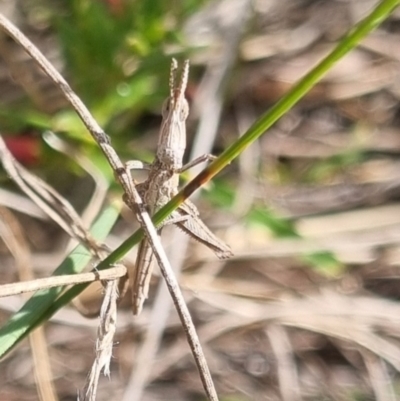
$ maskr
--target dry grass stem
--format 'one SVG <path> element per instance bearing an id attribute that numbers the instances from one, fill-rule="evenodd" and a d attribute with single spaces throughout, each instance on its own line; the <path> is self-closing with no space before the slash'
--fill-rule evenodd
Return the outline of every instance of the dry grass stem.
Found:
<path id="1" fill-rule="evenodd" d="M 69 202 L 50 186 L 38 177 L 28 171 L 18 163 L 7 148 L 2 137 L 0 135 L 0 159 L 3 166 L 10 177 L 20 188 L 31 199 L 51 218 L 72 237 L 76 239 L 90 250 L 101 259 L 102 257 L 101 245 L 96 242 L 85 227 L 80 217 Z"/>
<path id="2" fill-rule="evenodd" d="M 63 140 L 52 132 L 46 130 L 42 136 L 46 143 L 55 150 L 64 154 L 68 157 L 73 159 L 80 167 L 86 171 L 89 176 L 91 176 L 94 182 L 94 189 L 86 206 L 81 215 L 81 218 L 85 225 L 90 225 L 98 215 L 103 205 L 106 198 L 109 185 L 107 180 L 99 169 L 87 155 L 81 150 L 72 146 L 67 142 Z"/>
<path id="3" fill-rule="evenodd" d="M 33 278 L 31 263 L 31 255 L 29 247 L 26 241 L 21 227 L 18 221 L 11 212 L 4 208 L 0 208 L 0 235 L 14 258 L 20 280 L 25 280 Z M 29 335 L 29 341 L 33 359 L 37 390 L 41 401 L 57 401 L 58 399 L 53 383 L 53 378 L 45 333 L 44 328 L 40 327 Z"/>
<path id="4" fill-rule="evenodd" d="M 277 369 L 279 377 L 279 383 L 281 396 L 283 401 L 302 401 L 299 384 L 297 370 L 294 356 L 290 341 L 286 331 L 282 326 L 270 324 L 266 329 L 266 333 L 270 342 L 272 350 L 277 360 Z"/>
<path id="5" fill-rule="evenodd" d="M 368 377 L 370 381 L 377 401 L 396 401 L 397 398 L 395 390 L 393 387 L 387 365 L 376 355 L 366 350 L 362 350 L 361 353 L 368 373 Z"/>
<path id="6" fill-rule="evenodd" d="M 71 285 L 88 282 L 112 280 L 125 276 L 127 270 L 125 266 L 120 265 L 105 270 L 99 271 L 95 270 L 91 272 L 77 274 L 58 276 L 19 282 L 19 283 L 6 284 L 0 285 L 0 297 L 4 297 L 13 295 L 61 286 Z"/>
<path id="7" fill-rule="evenodd" d="M 96 357 L 89 375 L 81 397 L 78 397 L 78 401 L 95 401 L 100 374 L 102 369 L 105 376 L 110 376 L 110 364 L 112 356 L 112 352 L 114 335 L 116 330 L 117 312 L 118 286 L 118 280 L 109 280 L 105 286 L 105 293 L 100 312 L 100 322 L 97 334 L 96 347 Z"/>

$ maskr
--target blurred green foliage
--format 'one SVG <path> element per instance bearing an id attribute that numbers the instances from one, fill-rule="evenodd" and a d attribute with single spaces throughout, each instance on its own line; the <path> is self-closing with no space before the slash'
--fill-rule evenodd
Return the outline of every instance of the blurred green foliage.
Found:
<path id="1" fill-rule="evenodd" d="M 302 260 L 316 271 L 322 275 L 329 277 L 335 277 L 345 272 L 345 268 L 344 264 L 339 261 L 335 255 L 335 254 L 329 251 L 319 251 L 304 255 L 303 254 Z"/>
<path id="2" fill-rule="evenodd" d="M 245 216 L 243 216 L 245 222 L 250 225 L 256 225 L 264 228 L 275 237 L 280 238 L 295 239 L 301 237 L 296 230 L 296 220 L 282 217 L 275 211 L 262 203 L 258 202 L 253 204 Z M 308 253 L 301 256 L 301 261 L 315 270 L 319 273 L 329 277 L 336 276 L 343 273 L 345 267 L 335 256 L 332 252 L 321 250 L 322 251 Z M 213 180 L 213 184 L 205 193 L 206 199 L 216 206 L 223 208 L 229 208 L 234 205 L 236 194 L 235 188 L 225 181 L 218 180 Z"/>
<path id="3" fill-rule="evenodd" d="M 65 60 L 68 79 L 99 122 L 110 136 L 121 138 L 113 144 L 118 148 L 121 143 L 121 150 L 126 149 L 126 142 L 143 132 L 144 128 L 139 122 L 144 113 L 155 110 L 159 112 L 161 103 L 167 94 L 169 65 L 172 56 L 183 59 L 185 51 L 184 39 L 181 31 L 183 22 L 203 1 L 184 1 L 166 2 L 158 0 L 150 1 L 116 0 L 102 1 L 76 0 L 69 2 L 61 2 L 54 14 L 55 25 Z M 54 122 L 57 128 L 73 133 L 82 134 L 75 129 L 80 125 L 74 122 L 75 116 L 66 116 L 64 112 L 62 117 L 57 116 Z"/>
<path id="4" fill-rule="evenodd" d="M 324 159 L 314 161 L 309 167 L 304 175 L 304 181 L 311 183 L 319 183 L 323 182 L 325 183 L 333 179 L 342 172 L 361 163 L 366 159 L 366 155 L 364 151 L 360 149 L 349 149 L 343 152 Z"/>
<path id="5" fill-rule="evenodd" d="M 266 228 L 276 237 L 289 238 L 299 237 L 294 226 L 294 222 L 290 219 L 279 217 L 277 213 L 265 205 L 257 201 L 249 210 L 246 214 L 245 219 L 248 224 L 260 225 Z M 236 189 L 228 183 L 219 179 L 213 181 L 213 185 L 205 193 L 205 197 L 216 206 L 220 207 L 229 208 L 234 205 L 236 194 Z"/>
<path id="6" fill-rule="evenodd" d="M 27 4 L 27 12 L 35 13 L 35 18 L 43 24 L 43 19 L 48 26 L 46 34 L 56 36 L 61 50 L 63 67 L 62 72 L 69 83 L 93 114 L 103 128 L 112 138 L 117 151 L 128 152 L 127 142 L 149 130 L 149 117 L 159 113 L 162 101 L 167 95 L 169 67 L 172 56 L 181 59 L 187 57 L 188 50 L 182 31 L 183 22 L 207 0 L 192 0 L 167 2 L 159 0 L 148 1 L 144 0 L 75 0 L 71 1 L 41 1 L 34 12 Z M 24 101 L 17 107 L 3 108 L 0 117 L 1 124 L 17 132 L 33 128 L 40 132 L 46 129 L 60 132 L 84 146 L 89 146 L 92 142 L 86 130 L 74 111 L 68 106 L 57 112 L 50 117 L 29 102 Z M 140 157 L 131 153 L 130 157 Z M 155 119 L 155 126 L 159 122 Z"/>

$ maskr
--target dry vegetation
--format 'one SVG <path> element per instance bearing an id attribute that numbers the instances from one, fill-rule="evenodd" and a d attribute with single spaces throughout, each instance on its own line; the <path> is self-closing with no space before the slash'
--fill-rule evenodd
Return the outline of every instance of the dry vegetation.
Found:
<path id="1" fill-rule="evenodd" d="M 190 241 L 188 250 L 182 233 L 167 229 L 164 242 L 173 266 L 184 265 L 180 280 L 221 400 L 395 400 L 400 398 L 400 289 L 399 285 L 400 247 L 400 9 L 393 16 L 344 59 L 289 113 L 221 175 L 197 203 L 207 224 L 234 249 L 235 256 L 227 262 L 218 261 L 205 247 Z M 194 136 L 197 120 L 201 120 L 200 139 L 190 140 L 197 154 L 207 152 L 207 143 L 216 140 L 213 152 L 218 154 L 274 103 L 338 41 L 376 3 L 372 1 L 226 0 L 203 6 L 185 22 L 183 31 L 187 46 L 202 46 L 202 50 L 193 52 L 191 82 L 188 94 L 193 101 L 189 131 Z M 180 323 L 165 291 L 158 291 L 154 276 L 151 295 L 140 317 L 133 319 L 128 298 L 120 300 L 111 367 L 111 380 L 101 377 L 97 400 L 204 400 L 201 383 Z M 40 399 L 34 382 L 47 382 L 40 352 L 49 354 L 52 381 L 60 400 L 74 400 L 93 363 L 97 321 L 83 318 L 72 305 L 61 310 L 44 328 L 44 333 L 19 346 L 0 363 L 0 400 L 5 401 Z M 1 284 L 50 275 L 71 248 L 64 233 L 43 217 L 43 213 L 21 196 L 15 199 L 15 190 L 2 175 L 0 234 L 5 245 L 1 245 Z M 103 178 L 92 166 L 83 149 L 46 137 L 47 155 L 36 166 L 36 171 L 81 210 L 85 208 L 84 221 L 91 221 L 105 195 Z M 0 103 L 9 110 L 25 103 L 27 94 L 36 108 L 52 115 L 65 107 L 64 99 L 15 44 L 1 37 Z M 36 2 L 30 1 L 19 11 L 4 0 L 0 6 L 62 72 L 65 65 L 52 26 L 37 17 Z M 143 137 L 135 137 L 127 147 L 152 152 L 156 145 L 159 101 L 135 119 L 146 132 Z M 112 248 L 133 231 L 134 218 L 126 210 L 107 243 Z M 2 323 L 24 303 L 22 295 L 0 299 Z M 42 131 L 27 124 L 17 148 L 28 146 L 30 156 Z M 101 293 L 99 285 L 84 292 L 77 303 L 97 307 Z M 93 175 L 95 186 L 65 156 L 53 156 L 60 149 Z M 111 9 L 121 2 L 104 1 Z M 126 147 L 120 156 L 127 160 Z M 202 72 L 207 78 L 198 84 Z M 41 394 L 43 401 L 53 397 Z M 40 355 L 32 357 L 32 348 Z"/>

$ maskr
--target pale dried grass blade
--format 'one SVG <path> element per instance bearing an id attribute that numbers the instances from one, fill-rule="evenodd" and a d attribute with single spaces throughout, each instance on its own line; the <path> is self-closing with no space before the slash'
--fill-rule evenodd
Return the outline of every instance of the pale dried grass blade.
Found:
<path id="1" fill-rule="evenodd" d="M 96 281 L 102 280 L 101 281 L 117 279 L 125 276 L 127 270 L 125 266 L 121 265 L 104 270 L 98 271 L 95 270 L 91 272 L 77 274 L 57 276 L 20 282 L 19 283 L 5 284 L 0 286 L 0 297 L 4 297 L 23 293 L 46 289 L 54 287 L 64 286 Z"/>
<path id="2" fill-rule="evenodd" d="M 366 350 L 362 350 L 361 353 L 365 363 L 368 373 L 369 379 L 375 395 L 376 401 L 396 401 L 397 399 L 395 390 L 393 387 L 391 378 L 387 366 L 384 361 L 374 354 Z"/>
<path id="3" fill-rule="evenodd" d="M 96 357 L 84 388 L 82 392 L 82 398 L 78 396 L 78 401 L 95 401 L 101 369 L 103 371 L 105 376 L 110 376 L 110 363 L 112 355 L 113 340 L 116 329 L 117 313 L 118 285 L 118 280 L 109 280 L 105 286 L 105 292 L 100 314 L 100 324 L 98 330 L 98 337 L 96 343 Z"/>
<path id="4" fill-rule="evenodd" d="M 279 386 L 281 395 L 283 401 L 300 401 L 302 400 L 295 360 L 291 344 L 287 333 L 281 325 L 277 325 L 271 324 L 266 329 L 266 333 L 270 342 L 272 350 L 277 360 L 277 368 L 279 380 Z"/>
<path id="5" fill-rule="evenodd" d="M 3 166 L 9 176 L 20 188 L 29 197 L 51 218 L 72 237 L 84 244 L 95 254 L 101 258 L 101 245 L 96 242 L 85 227 L 81 219 L 70 203 L 64 198 L 53 188 L 47 184 L 41 179 L 28 171 L 24 167 L 18 163 L 8 149 L 2 137 L 0 135 L 0 159 Z"/>
<path id="6" fill-rule="evenodd" d="M 4 208 L 0 208 L 0 235 L 11 253 L 14 256 L 20 279 L 25 279 L 33 278 L 31 263 L 31 255 L 29 247 L 26 241 L 19 223 L 10 211 Z M 29 340 L 33 358 L 34 372 L 38 394 L 42 401 L 57 401 L 58 399 L 56 392 L 53 385 L 53 378 L 45 335 L 43 328 L 40 327 L 29 335 Z"/>
<path id="7" fill-rule="evenodd" d="M 94 189 L 81 215 L 81 218 L 85 225 L 91 225 L 94 220 L 99 213 L 106 197 L 109 186 L 107 180 L 99 169 L 85 153 L 79 149 L 75 148 L 52 132 L 47 131 L 43 133 L 43 138 L 47 144 L 57 151 L 62 153 L 71 158 L 92 177 L 94 184 Z"/>

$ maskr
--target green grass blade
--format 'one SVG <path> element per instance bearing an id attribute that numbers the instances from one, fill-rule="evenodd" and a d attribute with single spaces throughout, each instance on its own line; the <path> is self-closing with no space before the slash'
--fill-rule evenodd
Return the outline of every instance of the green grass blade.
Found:
<path id="1" fill-rule="evenodd" d="M 50 289 L 38 291 L 30 298 L 18 312 L 14 314 L 4 326 L 0 328 L 0 358 L 8 352 L 28 334 L 34 328 L 49 316 L 48 311 L 54 304 L 65 287 L 55 287 Z M 90 262 L 92 255 L 82 245 L 78 245 L 54 272 L 53 275 L 62 275 L 78 273 Z M 94 238 L 100 241 L 105 239 L 115 222 L 119 214 L 119 210 L 112 206 L 109 206 L 96 221 L 93 226 L 91 232 Z"/>

